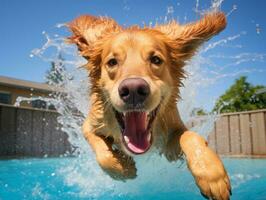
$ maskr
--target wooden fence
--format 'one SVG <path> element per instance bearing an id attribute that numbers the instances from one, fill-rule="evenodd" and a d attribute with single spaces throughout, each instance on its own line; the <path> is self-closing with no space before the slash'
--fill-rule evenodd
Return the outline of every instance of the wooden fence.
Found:
<path id="1" fill-rule="evenodd" d="M 234 113 L 222 114 L 218 120 L 214 123 L 214 129 L 208 138 L 209 144 L 217 153 L 221 155 L 242 156 L 266 156 L 266 109 L 260 110 Z"/>
<path id="2" fill-rule="evenodd" d="M 57 122 L 58 113 L 54 111 L 43 110 L 10 106 L 0 104 L 0 156 L 3 157 L 11 156 L 22 157 L 32 156 L 41 157 L 46 155 L 49 156 L 57 156 L 61 155 L 70 150 L 70 144 L 68 143 L 67 136 L 61 129 L 60 125 Z"/>
<path id="3" fill-rule="evenodd" d="M 67 135 L 62 131 L 60 126 L 57 122 L 58 113 L 51 111 L 17 107 L 0 104 L 0 157 L 7 156 L 36 156 L 41 157 L 45 155 L 52 156 L 57 156 L 63 154 L 71 149 L 71 147 L 67 139 Z M 254 111 L 224 114 L 214 123 L 214 129 L 208 138 L 209 144 L 219 155 L 244 156 L 266 156 L 266 109 Z M 200 122 L 205 121 L 201 119 Z"/>

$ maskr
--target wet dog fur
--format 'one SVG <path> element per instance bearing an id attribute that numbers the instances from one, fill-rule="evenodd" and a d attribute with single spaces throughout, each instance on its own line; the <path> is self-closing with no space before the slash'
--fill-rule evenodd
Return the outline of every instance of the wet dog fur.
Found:
<path id="1" fill-rule="evenodd" d="M 203 196 L 210 198 L 226 200 L 230 198 L 231 188 L 229 178 L 220 159 L 208 146 L 206 141 L 196 133 L 188 130 L 180 118 L 176 104 L 179 99 L 179 89 L 182 85 L 182 80 L 185 76 L 183 66 L 195 53 L 200 45 L 224 29 L 226 25 L 226 16 L 221 12 L 212 12 L 207 14 L 197 21 L 192 23 L 181 25 L 174 21 L 166 24 L 142 28 L 138 26 L 126 27 L 121 27 L 112 19 L 105 17 L 97 17 L 86 15 L 80 16 L 67 25 L 73 34 L 68 38 L 68 42 L 76 44 L 80 53 L 88 62 L 85 66 L 88 70 L 91 85 L 90 92 L 90 100 L 91 106 L 83 127 L 84 136 L 95 152 L 97 161 L 104 171 L 115 179 L 130 179 L 136 177 L 137 171 L 132 155 L 145 153 L 155 148 L 170 161 L 174 161 L 184 154 L 189 168 Z M 135 84 L 145 85 L 148 89 L 148 93 L 144 92 L 145 100 L 137 101 L 135 95 L 130 104 L 123 99 L 119 90 L 124 80 L 129 80 Z M 139 133 L 127 129 L 132 129 L 133 124 L 127 124 L 129 119 L 134 119 L 143 126 L 142 131 L 145 137 Z M 136 123 L 133 128 L 138 128 Z M 140 122 L 143 118 L 146 122 Z M 128 140 L 132 140 L 130 146 Z M 122 126 L 130 126 L 128 128 Z"/>

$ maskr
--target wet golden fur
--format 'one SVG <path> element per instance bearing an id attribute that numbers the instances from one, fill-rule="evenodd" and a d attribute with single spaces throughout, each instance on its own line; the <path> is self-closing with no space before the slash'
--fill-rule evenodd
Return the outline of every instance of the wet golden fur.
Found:
<path id="1" fill-rule="evenodd" d="M 119 127 L 113 112 L 113 108 L 123 113 L 125 109 L 117 91 L 118 86 L 124 78 L 134 77 L 141 77 L 150 85 L 151 94 L 145 104 L 145 111 L 149 112 L 160 104 L 160 108 L 152 127 L 153 148 L 157 148 L 169 161 L 177 160 L 181 154 L 185 154 L 189 167 L 203 195 L 220 199 L 229 199 L 230 184 L 227 174 L 219 158 L 213 151 L 209 149 L 204 139 L 187 129 L 181 120 L 176 106 L 179 96 L 179 89 L 182 85 L 181 81 L 185 77 L 183 68 L 186 61 L 192 57 L 201 44 L 224 29 L 226 25 L 226 18 L 222 12 L 207 14 L 197 22 L 181 25 L 173 21 L 167 24 L 141 28 L 137 26 L 126 28 L 119 26 L 114 20 L 104 17 L 82 16 L 69 23 L 68 25 L 73 34 L 68 41 L 77 45 L 81 55 L 88 60 L 87 67 L 91 84 L 90 95 L 91 108 L 83 127 L 84 135 L 95 152 L 98 163 L 109 175 L 116 179 L 136 178 L 136 170 L 134 161 L 130 154 L 123 146 Z M 151 54 L 159 56 L 163 61 L 162 66 L 155 66 L 148 61 Z M 118 61 L 118 66 L 108 68 L 107 61 L 114 56 Z M 195 155 L 198 150 L 204 153 L 200 155 Z"/>

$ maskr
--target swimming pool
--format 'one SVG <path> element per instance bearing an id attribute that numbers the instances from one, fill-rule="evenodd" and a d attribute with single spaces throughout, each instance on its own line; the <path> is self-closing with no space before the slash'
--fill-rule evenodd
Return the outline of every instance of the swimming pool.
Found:
<path id="1" fill-rule="evenodd" d="M 139 199 L 187 199 L 191 200 L 196 199 L 203 199 L 200 195 L 191 175 L 188 172 L 185 166 L 178 169 L 176 172 L 178 179 L 173 181 L 178 185 L 172 185 L 173 180 L 168 176 L 169 181 L 165 179 L 163 170 L 158 176 L 159 183 L 155 186 L 151 184 L 142 185 L 140 191 L 135 194 L 123 192 L 119 193 L 113 193 L 110 189 L 101 188 L 101 192 L 97 191 L 97 196 L 94 191 L 89 194 L 83 191 L 88 187 L 93 187 L 92 182 L 84 188 L 73 182 L 71 185 L 71 180 L 66 181 L 67 172 L 63 170 L 74 163 L 78 161 L 78 158 L 48 158 L 44 159 L 28 159 L 0 160 L 0 199 L 6 200 L 21 199 L 102 199 Z M 224 159 L 224 163 L 230 175 L 233 189 L 233 195 L 231 199 L 243 200 L 246 199 L 259 200 L 266 199 L 266 159 Z M 93 183 L 100 186 L 102 181 L 109 178 L 100 172 L 102 179 Z M 125 188 L 133 186 L 130 182 L 120 183 Z M 167 186 L 167 181 L 170 183 Z M 94 177 L 87 177 L 89 179 Z M 73 180 L 76 178 L 73 176 Z"/>

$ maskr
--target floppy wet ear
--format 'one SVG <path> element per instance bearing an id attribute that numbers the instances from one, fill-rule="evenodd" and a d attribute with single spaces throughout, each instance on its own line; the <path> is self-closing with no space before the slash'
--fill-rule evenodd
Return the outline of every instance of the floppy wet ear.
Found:
<path id="1" fill-rule="evenodd" d="M 73 43 L 77 45 L 79 50 L 81 53 L 81 55 L 87 59 L 89 59 L 88 50 L 91 46 L 92 47 L 94 43 L 105 35 L 112 32 L 116 32 L 120 30 L 121 29 L 119 25 L 112 19 L 105 17 L 96 17 L 88 15 L 82 15 L 71 22 L 67 24 L 67 25 L 73 34 L 72 36 L 68 38 L 67 42 Z"/>
<path id="2" fill-rule="evenodd" d="M 184 60 L 191 58 L 194 54 L 197 49 L 201 44 L 220 32 L 226 27 L 226 17 L 224 13 L 220 12 L 216 12 L 212 13 L 207 13 L 203 18 L 196 22 L 183 25 L 179 25 L 177 22 L 172 22 L 166 25 L 154 27 L 159 30 L 168 36 L 173 41 L 173 45 L 175 50 L 178 55 L 178 57 Z"/>

